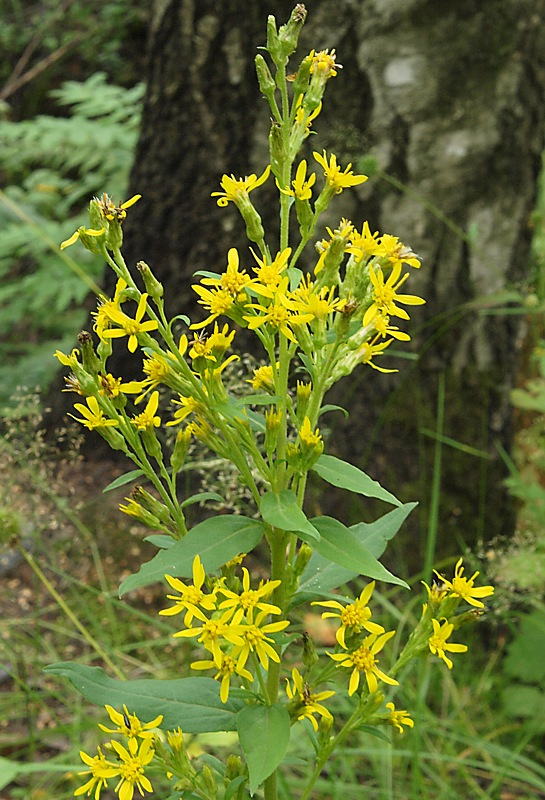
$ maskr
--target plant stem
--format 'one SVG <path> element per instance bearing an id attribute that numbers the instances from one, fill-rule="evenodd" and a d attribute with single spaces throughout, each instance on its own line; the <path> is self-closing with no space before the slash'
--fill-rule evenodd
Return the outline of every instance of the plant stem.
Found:
<path id="1" fill-rule="evenodd" d="M 125 675 L 114 663 L 110 657 L 79 620 L 54 587 L 35 560 L 31 553 L 27 552 L 19 542 L 17 546 L 23 558 L 30 567 L 61 609 L 80 632 L 84 638 L 95 651 L 111 669 L 120 680 L 126 680 Z"/>

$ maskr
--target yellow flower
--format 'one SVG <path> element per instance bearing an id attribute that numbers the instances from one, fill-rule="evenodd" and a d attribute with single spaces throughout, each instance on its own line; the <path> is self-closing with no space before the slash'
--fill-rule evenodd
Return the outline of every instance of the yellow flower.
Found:
<path id="1" fill-rule="evenodd" d="M 109 715 L 112 722 L 118 727 L 111 729 L 99 723 L 99 728 L 106 733 L 118 733 L 127 738 L 136 737 L 154 739 L 154 729 L 160 725 L 164 715 L 159 715 L 151 721 L 147 723 L 142 723 L 139 719 L 136 714 L 129 714 L 126 705 L 123 705 L 123 714 L 109 705 L 104 706 Z"/>
<path id="2" fill-rule="evenodd" d="M 258 367 L 253 370 L 253 378 L 246 381 L 251 384 L 253 390 L 256 391 L 263 389 L 271 393 L 274 393 L 274 378 L 272 365 L 269 364 Z M 275 368 L 279 369 L 279 363 L 277 363 Z"/>
<path id="3" fill-rule="evenodd" d="M 144 411 L 133 417 L 131 421 L 138 431 L 153 430 L 154 427 L 159 427 L 161 423 L 160 417 L 155 415 L 158 408 L 159 400 L 159 391 L 154 391 L 151 396 Z"/>
<path id="4" fill-rule="evenodd" d="M 174 419 L 166 423 L 166 426 L 171 426 L 179 424 L 185 420 L 189 415 L 193 413 L 198 416 L 203 412 L 203 408 L 201 402 L 192 397 L 185 397 L 179 394 L 179 400 L 172 400 L 173 403 L 180 406 L 180 408 L 174 412 Z"/>
<path id="5" fill-rule="evenodd" d="M 387 258 L 393 265 L 405 263 L 416 268 L 420 268 L 421 264 L 419 259 L 410 247 L 405 246 L 398 238 L 389 234 L 384 234 L 380 239 L 378 246 L 373 254 L 378 256 Z"/>
<path id="6" fill-rule="evenodd" d="M 491 596 L 494 592 L 494 587 L 490 585 L 481 587 L 474 587 L 474 582 L 479 574 L 477 570 L 470 579 L 463 576 L 464 568 L 462 565 L 463 560 L 461 557 L 456 564 L 454 577 L 451 582 L 437 573 L 436 574 L 442 582 L 444 588 L 450 589 L 451 595 L 459 597 L 471 605 L 478 608 L 485 608 L 480 598 Z"/>
<path id="7" fill-rule="evenodd" d="M 259 178 L 254 173 L 244 178 L 237 179 L 234 175 L 229 176 L 224 174 L 221 180 L 220 184 L 223 191 L 219 192 L 212 192 L 210 196 L 218 196 L 217 205 L 221 207 L 227 206 L 229 202 L 233 202 L 237 205 L 240 200 L 265 182 L 269 176 L 271 167 L 268 164 L 264 171 Z"/>
<path id="8" fill-rule="evenodd" d="M 102 788 L 107 788 L 107 779 L 119 775 L 117 766 L 108 762 L 105 757 L 99 746 L 95 757 L 91 757 L 84 752 L 80 750 L 80 756 L 82 760 L 90 769 L 77 773 L 80 775 L 91 775 L 90 779 L 82 786 L 75 790 L 74 795 L 77 796 L 85 794 L 89 796 L 94 792 L 94 800 L 99 800 Z"/>
<path id="9" fill-rule="evenodd" d="M 253 681 L 253 677 L 251 673 L 237 662 L 231 655 L 221 653 L 218 659 L 210 660 L 204 660 L 192 663 L 191 668 L 197 670 L 216 668 L 218 671 L 214 678 L 216 680 L 221 681 L 220 698 L 223 703 L 226 703 L 229 695 L 230 683 L 231 678 L 236 674 L 248 681 Z"/>
<path id="10" fill-rule="evenodd" d="M 313 291 L 315 285 L 311 280 L 308 273 L 291 295 L 294 301 L 293 308 L 301 312 L 310 314 L 317 320 L 324 321 L 334 312 L 342 310 L 346 304 L 346 299 L 334 298 L 335 289 L 334 285 L 330 287 L 324 286 L 317 292 Z"/>
<path id="11" fill-rule="evenodd" d="M 286 693 L 291 700 L 294 701 L 295 711 L 298 720 L 308 718 L 311 722 L 315 731 L 318 732 L 318 723 L 313 714 L 318 714 L 331 722 L 334 719 L 329 711 L 322 703 L 322 701 L 328 699 L 336 693 L 330 690 L 317 693 L 312 693 L 306 683 L 304 685 L 302 676 L 295 667 L 292 671 L 293 688 L 287 678 L 286 680 Z"/>
<path id="12" fill-rule="evenodd" d="M 247 274 L 245 270 L 239 271 L 239 255 L 236 248 L 231 248 L 228 252 L 228 263 L 225 272 L 216 278 L 207 276 L 201 279 L 201 283 L 205 285 L 213 286 L 218 289 L 222 289 L 234 298 L 241 301 L 245 298 L 244 289 L 252 284 L 252 280 Z"/>
<path id="13" fill-rule="evenodd" d="M 101 216 L 110 221 L 115 220 L 120 223 L 126 218 L 126 209 L 132 206 L 142 197 L 138 193 L 117 207 L 106 193 L 103 193 L 102 198 L 94 198 L 100 212 Z"/>
<path id="14" fill-rule="evenodd" d="M 254 285 L 254 291 L 266 298 L 271 298 L 270 304 L 249 303 L 245 307 L 262 313 L 251 315 L 246 315 L 242 318 L 247 322 L 249 330 L 255 330 L 265 324 L 269 324 L 276 331 L 280 332 L 294 343 L 296 339 L 292 332 L 290 326 L 303 324 L 311 321 L 313 317 L 310 313 L 302 314 L 293 313 L 291 309 L 294 308 L 294 302 L 289 298 L 288 287 L 289 277 L 282 278 L 279 285 L 275 288 L 259 285 Z"/>
<path id="15" fill-rule="evenodd" d="M 453 663 L 446 654 L 448 652 L 467 652 L 467 645 L 448 643 L 447 640 L 453 632 L 453 624 L 449 622 L 445 619 L 441 625 L 437 619 L 432 619 L 433 632 L 428 641 L 429 648 L 432 654 L 436 655 L 445 662 L 448 668 L 452 670 Z"/>
<path id="16" fill-rule="evenodd" d="M 85 236 L 98 237 L 105 233 L 106 228 L 96 229 L 89 229 L 81 226 L 72 236 L 65 240 L 60 244 L 60 250 L 63 250 L 68 247 L 74 244 L 82 235 Z"/>
<path id="17" fill-rule="evenodd" d="M 275 641 L 265 634 L 278 632 L 286 628 L 290 624 L 288 620 L 283 620 L 266 624 L 262 624 L 267 616 L 267 611 L 260 611 L 258 614 L 254 623 L 246 626 L 241 626 L 241 636 L 244 642 L 242 646 L 236 646 L 233 650 L 232 654 L 234 658 L 238 658 L 237 665 L 240 668 L 244 667 L 251 652 L 255 652 L 264 670 L 268 670 L 269 662 L 269 658 L 278 663 L 280 662 L 280 658 L 278 654 L 271 644 Z"/>
<path id="18" fill-rule="evenodd" d="M 56 357 L 62 365 L 67 366 L 73 368 L 76 366 L 80 366 L 79 357 L 79 350 L 75 349 L 72 350 L 70 356 L 67 356 L 57 349 L 54 354 L 54 357 Z"/>
<path id="19" fill-rule="evenodd" d="M 283 189 L 279 187 L 281 192 L 284 194 L 292 196 L 302 201 L 311 199 L 312 195 L 312 187 L 315 183 L 316 177 L 316 173 L 311 173 L 308 180 L 306 180 L 307 161 L 303 159 L 300 163 L 297 169 L 295 178 L 292 182 L 293 189 Z"/>
<path id="20" fill-rule="evenodd" d="M 323 168 L 327 183 L 337 194 L 341 193 L 343 189 L 361 184 L 368 180 L 367 176 L 361 175 L 353 175 L 351 168 L 352 164 L 348 164 L 343 173 L 337 163 L 336 156 L 332 153 L 328 163 L 326 152 L 324 149 L 323 156 L 316 152 L 313 153 L 314 158 Z"/>
<path id="21" fill-rule="evenodd" d="M 313 60 L 310 69 L 310 74 L 320 73 L 326 77 L 333 77 L 337 75 L 337 70 L 343 68 L 341 64 L 336 63 L 336 57 L 335 48 L 330 51 L 327 49 L 316 53 L 312 50 L 310 56 L 313 56 Z"/>
<path id="22" fill-rule="evenodd" d="M 357 349 L 356 354 L 359 362 L 370 366 L 376 370 L 385 373 L 391 373 L 398 371 L 395 369 L 388 369 L 380 367 L 373 363 L 372 359 L 383 354 L 385 349 L 392 343 L 393 339 L 392 339 L 376 344 L 378 336 L 369 342 L 365 342 Z"/>
<path id="23" fill-rule="evenodd" d="M 169 575 L 164 575 L 167 581 L 173 589 L 180 593 L 180 596 L 172 595 L 167 595 L 167 599 L 176 601 L 174 606 L 159 611 L 160 615 L 172 616 L 185 611 L 184 624 L 189 627 L 195 615 L 202 619 L 202 611 L 199 616 L 199 609 L 212 612 L 216 607 L 216 590 L 208 595 L 202 590 L 206 577 L 203 565 L 197 553 L 193 561 L 192 570 L 193 584 L 188 586 L 178 579 Z"/>
<path id="24" fill-rule="evenodd" d="M 152 739 L 146 738 L 138 745 L 136 738 L 129 738 L 126 748 L 115 740 L 111 740 L 111 746 L 115 751 L 119 761 L 117 772 L 120 778 L 114 790 L 119 796 L 119 800 L 133 800 L 135 786 L 143 797 L 144 791 L 153 792 L 153 788 L 143 769 L 152 761 L 155 751 L 152 746 Z"/>
<path id="25" fill-rule="evenodd" d="M 273 614 L 281 614 L 281 609 L 277 606 L 264 601 L 270 597 L 275 588 L 281 584 L 280 580 L 262 582 L 257 589 L 250 589 L 250 575 L 248 569 L 243 566 L 243 577 L 242 590 L 239 594 L 221 586 L 218 591 L 227 598 L 219 604 L 218 608 L 242 609 L 248 621 L 252 623 L 255 609 Z"/>
<path id="26" fill-rule="evenodd" d="M 191 286 L 200 298 L 197 302 L 210 312 L 207 319 L 199 323 L 192 324 L 189 328 L 196 330 L 204 327 L 221 315 L 228 313 L 236 300 L 230 292 L 222 288 L 216 288 L 211 290 L 199 285 Z"/>
<path id="27" fill-rule="evenodd" d="M 121 378 L 115 378 L 112 374 L 109 373 L 105 374 L 100 374 L 99 379 L 101 387 L 98 393 L 113 400 L 121 394 L 135 394 L 142 391 L 143 386 L 143 382 L 131 381 L 133 382 L 123 383 Z"/>
<path id="28" fill-rule="evenodd" d="M 304 124 L 305 129 L 303 138 L 307 138 L 310 133 L 313 120 L 321 113 L 322 107 L 322 102 L 320 102 L 316 108 L 309 113 L 303 106 L 303 95 L 301 94 L 297 101 L 297 108 L 295 116 L 295 125 L 300 126 Z"/>
<path id="29" fill-rule="evenodd" d="M 119 278 L 117 282 L 113 299 L 109 300 L 101 294 L 99 304 L 96 312 L 90 312 L 95 318 L 93 329 L 102 340 L 103 338 L 103 332 L 110 327 L 112 319 L 109 312 L 113 309 L 119 312 L 120 306 L 124 299 L 122 294 L 127 287 L 125 279 Z"/>
<path id="30" fill-rule="evenodd" d="M 378 662 L 375 657 L 389 639 L 395 635 L 395 631 L 390 631 L 379 636 L 372 634 L 367 637 L 358 648 L 351 652 L 335 654 L 327 653 L 332 659 L 339 662 L 336 666 L 352 669 L 349 685 L 349 696 L 353 695 L 358 688 L 360 681 L 360 676 L 364 673 L 370 694 L 377 692 L 379 679 L 390 685 L 398 685 L 398 681 L 385 674 L 378 666 Z"/>
<path id="31" fill-rule="evenodd" d="M 309 417 L 306 415 L 299 431 L 299 436 L 304 449 L 306 449 L 314 451 L 319 449 L 320 453 L 323 449 L 323 440 L 318 428 L 316 428 L 313 432 Z"/>
<path id="32" fill-rule="evenodd" d="M 118 420 L 108 419 L 104 416 L 104 412 L 100 408 L 95 396 L 86 397 L 87 407 L 80 403 L 76 403 L 75 407 L 82 415 L 84 419 L 80 419 L 71 414 L 67 414 L 82 424 L 90 430 L 92 429 L 118 425 Z"/>
<path id="33" fill-rule="evenodd" d="M 389 336 L 399 341 L 410 341 L 410 336 L 406 333 L 402 331 L 396 326 L 391 326 L 389 316 L 382 311 L 374 317 L 373 322 L 374 328 L 381 337 L 385 338 Z"/>
<path id="34" fill-rule="evenodd" d="M 364 328 L 370 324 L 378 313 L 382 313 L 408 320 L 409 316 L 405 310 L 399 307 L 397 303 L 405 305 L 420 305 L 425 303 L 424 299 L 414 295 L 398 294 L 398 290 L 409 276 L 408 272 L 400 279 L 402 267 L 399 262 L 393 266 L 390 276 L 385 280 L 381 267 L 375 269 L 371 267 L 369 275 L 373 288 L 373 302 L 365 313 L 362 323 Z"/>
<path id="35" fill-rule="evenodd" d="M 281 282 L 282 274 L 287 267 L 289 257 L 292 249 L 288 247 L 278 253 L 270 264 L 267 262 L 266 258 L 260 259 L 252 249 L 252 253 L 259 266 L 252 269 L 256 275 L 258 283 L 271 289 L 277 288 Z"/>
<path id="36" fill-rule="evenodd" d="M 368 604 L 375 586 L 375 581 L 371 581 L 362 591 L 359 597 L 347 605 L 335 600 L 323 601 L 313 601 L 311 605 L 317 605 L 336 610 L 322 613 L 322 618 L 337 618 L 342 623 L 336 633 L 336 638 L 341 647 L 346 648 L 345 639 L 347 629 L 350 634 L 359 634 L 363 628 L 372 634 L 379 635 L 384 633 L 384 628 L 380 625 L 370 621 L 371 611 Z"/>
<path id="37" fill-rule="evenodd" d="M 194 615 L 201 621 L 202 625 L 188 628 L 173 634 L 174 638 L 195 638 L 201 643 L 203 647 L 210 651 L 216 661 L 222 657 L 221 643 L 226 642 L 232 645 L 243 645 L 242 631 L 244 627 L 239 624 L 244 612 L 240 609 L 233 617 L 233 608 L 223 612 L 219 618 L 208 619 L 199 608 L 194 608 Z"/>
<path id="38" fill-rule="evenodd" d="M 124 336 L 128 336 L 128 349 L 132 354 L 136 350 L 138 343 L 138 335 L 142 333 L 147 333 L 158 328 L 158 322 L 155 320 L 141 321 L 146 311 L 147 293 L 143 293 L 140 298 L 134 320 L 116 308 L 111 308 L 108 313 L 109 320 L 119 326 L 118 328 L 109 328 L 102 333 L 102 338 L 119 338 Z"/>
<path id="39" fill-rule="evenodd" d="M 414 727 L 414 722 L 406 710 L 396 710 L 394 703 L 390 702 L 386 704 L 386 707 L 390 712 L 387 718 L 387 722 L 397 729 L 400 733 L 404 733 L 403 725 L 411 728 Z"/>
<path id="40" fill-rule="evenodd" d="M 375 255 L 379 246 L 378 239 L 379 234 L 378 231 L 372 234 L 369 227 L 369 223 L 365 221 L 362 228 L 362 232 L 352 231 L 350 235 L 350 240 L 351 244 L 345 250 L 354 255 L 359 262 L 362 258 L 367 258 Z"/>

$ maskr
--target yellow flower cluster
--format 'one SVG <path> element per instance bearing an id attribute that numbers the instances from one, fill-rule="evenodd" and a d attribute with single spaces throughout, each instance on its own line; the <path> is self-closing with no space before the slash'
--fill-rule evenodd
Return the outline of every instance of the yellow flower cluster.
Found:
<path id="1" fill-rule="evenodd" d="M 102 789 L 108 789 L 108 779 L 116 778 L 117 782 L 113 790 L 121 800 L 133 800 L 136 788 L 141 796 L 146 792 L 153 793 L 153 788 L 145 770 L 155 756 L 154 741 L 155 735 L 154 731 L 161 723 L 164 716 L 160 715 L 148 723 L 142 723 L 135 714 L 130 714 L 124 705 L 122 713 L 107 704 L 106 709 L 116 728 L 112 729 L 100 724 L 100 729 L 108 733 L 119 734 L 125 738 L 125 745 L 114 739 L 104 745 L 105 754 L 99 745 L 95 756 L 91 756 L 80 750 L 80 757 L 89 768 L 79 774 L 88 777 L 87 781 L 73 792 L 75 796 L 94 794 L 94 800 L 99 800 Z"/>
<path id="2" fill-rule="evenodd" d="M 224 704 L 228 698 L 231 680 L 236 674 L 244 683 L 253 682 L 254 676 L 246 667 L 249 660 L 260 677 L 258 664 L 267 672 L 270 660 L 278 663 L 280 658 L 275 640 L 270 635 L 286 629 L 289 624 L 288 620 L 266 622 L 269 615 L 281 615 L 281 609 L 268 601 L 272 593 L 280 584 L 279 580 L 261 582 L 257 589 L 251 589 L 249 570 L 243 567 L 243 580 L 239 591 L 234 591 L 226 587 L 223 581 L 216 582 L 211 591 L 205 591 L 205 571 L 198 554 L 193 561 L 192 576 L 194 581 L 189 585 L 177 578 L 165 574 L 166 579 L 178 595 L 166 595 L 175 604 L 158 613 L 169 616 L 184 613 L 185 630 L 178 631 L 173 637 L 194 638 L 211 654 L 211 658 L 192 662 L 191 667 L 196 670 L 216 669 L 215 679 L 221 682 L 220 697 Z"/>

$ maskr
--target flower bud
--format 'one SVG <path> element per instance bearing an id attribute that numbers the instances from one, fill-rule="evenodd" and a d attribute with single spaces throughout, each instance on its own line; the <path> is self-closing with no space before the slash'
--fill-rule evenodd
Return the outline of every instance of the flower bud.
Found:
<path id="1" fill-rule="evenodd" d="M 269 145 L 271 169 L 276 178 L 280 179 L 282 175 L 283 167 L 287 157 L 284 142 L 280 125 L 277 121 L 273 120 L 271 126 L 269 137 Z"/>
<path id="2" fill-rule="evenodd" d="M 259 86 L 262 94 L 270 100 L 273 96 L 276 89 L 276 84 L 274 79 L 265 60 L 261 54 L 255 56 L 255 63 Z"/>
<path id="3" fill-rule="evenodd" d="M 104 255 L 104 246 L 106 242 L 107 230 L 102 226 L 96 230 L 83 227 L 78 228 L 79 239 L 82 245 L 90 252 L 97 255 Z"/>
<path id="4" fill-rule="evenodd" d="M 310 71 L 313 61 L 313 55 L 310 54 L 304 58 L 297 72 L 293 85 L 293 92 L 296 99 L 307 90 L 310 82 Z"/>
<path id="5" fill-rule="evenodd" d="M 147 293 L 156 303 L 164 296 L 164 286 L 156 279 L 147 263 L 143 261 L 138 261 L 136 266 L 141 275 Z"/>
<path id="6" fill-rule="evenodd" d="M 93 375 L 98 375 L 102 368 L 102 366 L 94 350 L 92 336 L 88 331 L 81 331 L 77 338 L 78 342 L 81 346 L 82 358 L 82 364 L 85 371 Z"/>
<path id="7" fill-rule="evenodd" d="M 283 64 L 287 63 L 288 58 L 295 50 L 297 46 L 300 32 L 305 21 L 307 14 L 306 7 L 302 4 L 297 4 L 293 10 L 287 23 L 281 27 L 278 33 L 278 41 L 279 45 L 278 50 Z"/>
<path id="8" fill-rule="evenodd" d="M 318 656 L 316 652 L 314 644 L 309 634 L 305 631 L 302 638 L 303 645 L 302 662 L 306 669 L 310 670 L 318 660 Z"/>
<path id="9" fill-rule="evenodd" d="M 172 523 L 169 511 L 163 503 L 154 497 L 141 486 L 135 486 L 132 491 L 131 494 L 132 499 L 164 523 L 168 525 Z"/>
<path id="10" fill-rule="evenodd" d="M 170 459 L 170 463 L 173 474 L 178 473 L 185 461 L 191 440 L 192 432 L 191 426 L 189 425 L 178 432 L 172 454 Z"/>
<path id="11" fill-rule="evenodd" d="M 294 577 L 299 578 L 304 572 L 309 562 L 313 552 L 313 548 L 309 545 L 305 543 L 302 543 L 297 554 L 294 565 Z"/>

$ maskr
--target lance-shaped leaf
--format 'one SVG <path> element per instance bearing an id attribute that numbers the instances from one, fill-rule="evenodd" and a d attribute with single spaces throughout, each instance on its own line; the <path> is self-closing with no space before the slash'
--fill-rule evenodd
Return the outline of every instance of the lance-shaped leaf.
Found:
<path id="1" fill-rule="evenodd" d="M 322 454 L 312 468 L 319 476 L 332 485 L 369 497 L 380 499 L 397 506 L 401 506 L 401 502 L 396 497 L 386 490 L 378 483 L 357 467 L 333 456 Z"/>
<path id="2" fill-rule="evenodd" d="M 101 668 L 82 665 L 71 662 L 62 662 L 45 667 L 46 672 L 68 678 L 77 691 L 90 702 L 100 706 L 108 704 L 120 711 L 125 703 L 129 713 L 135 713 L 143 723 L 163 714 L 162 729 L 172 730 L 180 726 L 185 733 L 197 733 L 236 730 L 237 715 L 243 706 L 243 701 L 231 698 L 225 704 L 220 700 L 220 684 L 211 678 L 185 678 L 169 680 L 140 679 L 131 681 L 122 681 L 109 677 Z"/>
<path id="3" fill-rule="evenodd" d="M 267 492 L 262 496 L 260 509 L 263 519 L 271 526 L 285 531 L 296 532 L 303 541 L 313 545 L 320 539 L 320 534 L 307 518 L 298 504 L 295 493 L 290 490 L 283 490 L 279 492 Z"/>
<path id="4" fill-rule="evenodd" d="M 122 582 L 119 591 L 120 596 L 129 591 L 162 580 L 166 573 L 175 577 L 191 577 L 194 556 L 198 553 L 206 571 L 213 571 L 241 553 L 248 553 L 258 544 L 265 530 L 264 525 L 259 521 L 240 515 L 222 515 L 208 519 L 191 529 L 186 536 L 167 549 L 163 549 L 150 561 L 142 565 L 138 573 L 131 575 Z"/>
<path id="5" fill-rule="evenodd" d="M 284 756 L 288 746 L 290 735 L 290 719 L 286 707 L 278 704 L 268 707 L 261 705 L 246 706 L 238 715 L 237 722 L 240 744 L 245 756 L 249 774 L 249 787 L 252 796 L 261 783 L 278 767 Z"/>
<path id="6" fill-rule="evenodd" d="M 292 605 L 296 605 L 313 598 L 317 595 L 326 593 L 351 580 L 360 573 L 353 567 L 346 567 L 340 566 L 314 550 L 308 565 L 301 578 L 299 588 L 292 601 Z M 394 537 L 409 514 L 417 505 L 417 503 L 407 503 L 400 507 L 392 510 L 372 523 L 359 523 L 349 528 L 359 541 L 375 558 L 379 558 L 386 548 L 388 541 Z"/>
<path id="7" fill-rule="evenodd" d="M 312 519 L 314 525 L 320 532 L 322 539 L 314 546 L 320 555 L 344 568 L 355 570 L 358 574 L 375 579 L 400 585 L 409 588 L 405 582 L 391 573 L 373 556 L 369 550 L 360 540 L 356 534 L 336 519 L 325 516 Z"/>

